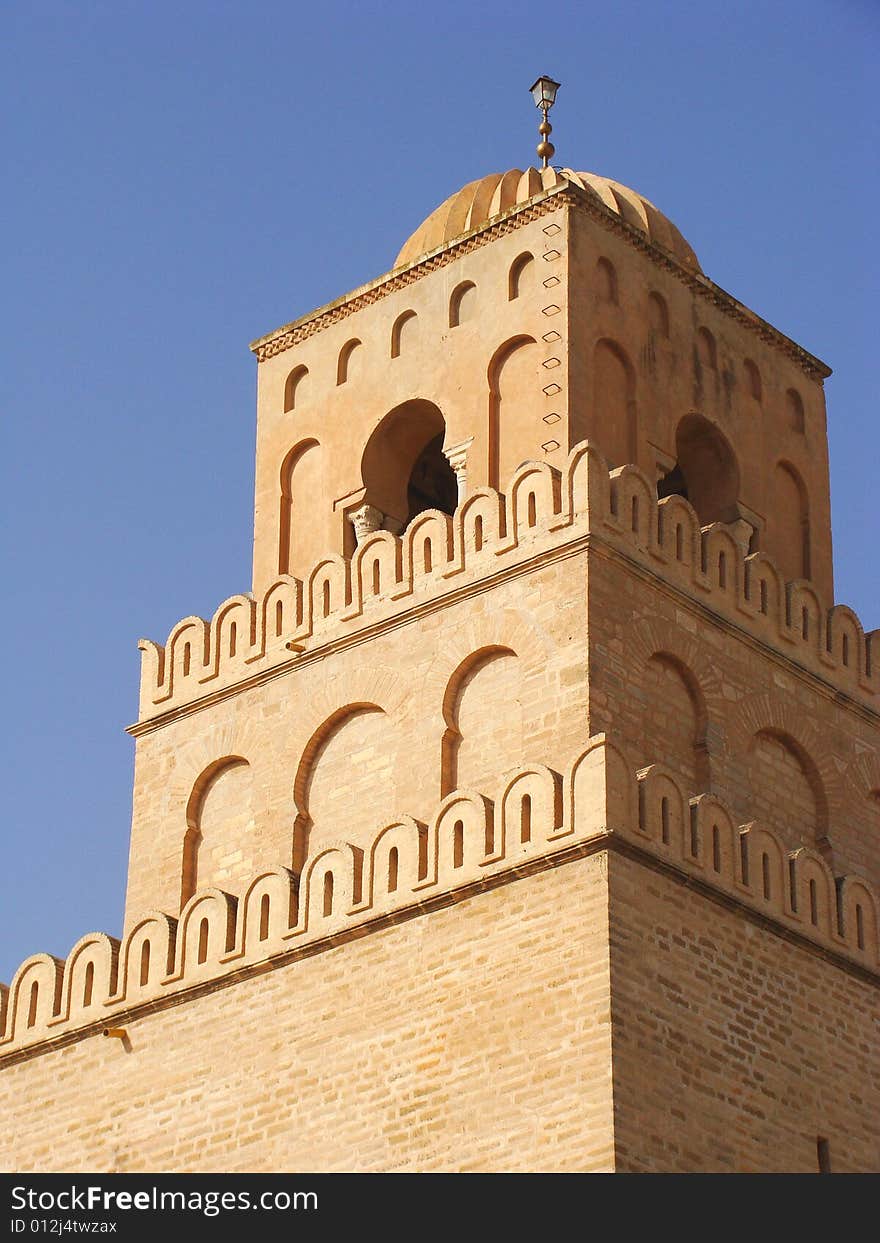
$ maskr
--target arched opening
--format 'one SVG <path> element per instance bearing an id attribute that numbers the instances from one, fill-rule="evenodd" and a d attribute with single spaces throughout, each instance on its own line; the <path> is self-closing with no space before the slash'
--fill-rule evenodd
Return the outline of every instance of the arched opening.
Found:
<path id="1" fill-rule="evenodd" d="M 453 829 L 453 868 L 457 869 L 463 867 L 464 857 L 464 824 L 462 820 L 456 820 Z"/>
<path id="2" fill-rule="evenodd" d="M 35 1027 L 37 1018 L 39 997 L 39 985 L 36 980 L 31 984 L 27 1022 L 27 1028 Z"/>
<path id="3" fill-rule="evenodd" d="M 681 495 L 690 502 L 704 526 L 717 521 L 728 523 L 738 519 L 739 471 L 735 455 L 728 441 L 716 427 L 701 415 L 689 414 L 681 420 L 676 431 L 677 463 L 657 484 L 658 498 L 674 494 Z"/>
<path id="4" fill-rule="evenodd" d="M 442 449 L 445 432 L 441 432 L 427 444 L 417 458 L 410 473 L 407 488 L 410 521 L 418 514 L 428 509 L 437 509 L 451 516 L 456 507 L 458 491 L 456 477 Z"/>
<path id="5" fill-rule="evenodd" d="M 139 982 L 141 987 L 145 987 L 149 984 L 151 956 L 151 944 L 149 939 L 145 939 L 142 945 L 140 959 Z"/>
<path id="6" fill-rule="evenodd" d="M 95 970 L 94 963 L 90 961 L 86 965 L 84 977 L 83 992 L 83 1004 L 86 1008 L 91 1005 L 93 1000 L 94 980 Z"/>
<path id="7" fill-rule="evenodd" d="M 451 515 L 455 509 L 458 497 L 456 476 L 443 452 L 445 422 L 439 408 L 425 400 L 412 400 L 397 407 L 384 417 L 369 439 L 362 458 L 362 476 L 365 489 L 365 502 L 384 514 L 387 529 L 402 530 L 420 513 L 428 509 L 437 509 Z"/>

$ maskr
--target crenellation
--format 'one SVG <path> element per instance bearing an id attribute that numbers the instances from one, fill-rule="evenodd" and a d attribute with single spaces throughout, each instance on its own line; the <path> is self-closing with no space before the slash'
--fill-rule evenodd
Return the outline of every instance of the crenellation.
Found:
<path id="1" fill-rule="evenodd" d="M 250 882 L 243 893 L 239 906 L 241 914 L 237 922 L 232 959 L 242 958 L 248 961 L 258 961 L 265 957 L 267 945 L 278 945 L 291 927 L 297 926 L 298 914 L 298 889 L 295 874 L 286 867 L 278 867 L 260 873 Z"/>
<path id="2" fill-rule="evenodd" d="M 272 584 L 260 602 L 247 595 L 224 601 L 210 621 L 190 616 L 175 626 L 164 648 L 142 639 L 141 721 L 200 698 L 204 693 L 283 661 L 314 638 L 325 641 L 351 627 L 388 621 L 421 598 L 441 597 L 462 577 L 484 574 L 490 554 L 499 573 L 549 549 L 559 549 L 586 534 L 611 540 L 653 573 L 700 597 L 712 611 L 807 667 L 815 675 L 873 706 L 880 687 L 880 674 L 871 674 L 869 640 L 852 610 L 842 604 L 829 608 L 810 581 L 782 582 L 777 569 L 766 553 L 745 551 L 728 524 L 717 522 L 702 528 L 691 506 L 679 495 L 658 500 L 648 478 L 633 464 L 608 471 L 587 441 L 572 450 L 564 474 L 544 462 L 520 466 L 504 495 L 486 487 L 467 499 L 453 517 L 427 510 L 400 537 L 379 530 L 360 545 L 351 559 L 339 556 L 322 559 L 311 572 L 306 586 L 288 575 Z M 236 623 L 239 642 L 232 652 L 229 629 Z M 430 544 L 430 569 L 426 568 L 425 544 Z"/>
<path id="3" fill-rule="evenodd" d="M 26 960 L 19 968 L 10 984 L 4 1035 L 0 1041 L 31 1043 L 44 1039 L 60 1008 L 64 973 L 64 962 L 53 955 L 40 953 Z"/>
<path id="4" fill-rule="evenodd" d="M 117 992 L 120 941 L 103 933 L 92 933 L 82 938 L 71 950 L 65 961 L 59 1019 L 69 1021 L 75 1013 L 86 1020 L 100 1015 L 103 1009 Z"/>
<path id="5" fill-rule="evenodd" d="M 718 796 L 710 794 L 701 794 L 690 798 L 685 834 L 684 855 L 692 866 L 702 870 L 715 883 L 735 890 L 742 889 L 741 854 L 738 848 L 739 831 L 730 812 Z"/>
<path id="6" fill-rule="evenodd" d="M 302 623 L 293 636 L 293 641 L 309 638 L 316 631 L 329 630 L 338 616 L 341 620 L 352 603 L 350 572 L 350 563 L 340 555 L 321 560 L 309 576 L 305 595 L 306 607 Z"/>
<path id="7" fill-rule="evenodd" d="M 350 562 L 351 594 L 351 607 L 345 616 L 346 620 L 359 617 L 372 603 L 380 604 L 396 599 L 412 592 L 412 578 L 407 584 L 403 577 L 403 548 L 405 541 L 386 531 L 373 532 L 359 547 Z"/>
<path id="8" fill-rule="evenodd" d="M 265 640 L 257 646 L 257 606 L 255 598 L 249 593 L 229 598 L 213 616 L 207 655 L 211 662 L 211 668 L 204 676 L 209 679 L 218 676 L 221 657 L 226 663 L 228 669 L 244 669 L 248 664 L 262 655 L 266 645 Z M 263 624 L 265 637 L 265 618 Z"/>
<path id="9" fill-rule="evenodd" d="M 120 991 L 112 997 L 113 1003 L 121 1003 L 127 999 L 137 1001 L 153 994 L 159 982 L 173 975 L 178 924 L 177 918 L 159 911 L 148 911 L 136 920 L 124 939 L 121 951 L 122 968 L 119 974 Z"/>
<path id="10" fill-rule="evenodd" d="M 340 837 L 310 858 L 300 878 L 284 866 L 257 874 L 244 890 L 241 900 L 214 887 L 195 893 L 177 919 L 156 912 L 136 921 L 122 945 L 100 933 L 81 938 L 64 963 L 45 954 L 28 959 L 15 975 L 0 1042 L 0 1060 L 19 1049 L 51 1045 L 56 1037 L 120 1017 L 127 1010 L 284 954 L 307 943 L 334 944 L 337 937 L 407 911 L 431 912 L 438 897 L 454 897 L 490 881 L 509 880 L 537 865 L 558 866 L 592 839 L 629 841 L 788 930 L 880 975 L 880 906 L 872 889 L 859 877 L 836 877 L 818 851 L 801 847 L 787 851 L 771 828 L 751 823 L 739 827 L 721 799 L 709 793 L 689 794 L 673 774 L 656 763 L 636 772 L 612 741 L 600 735 L 561 774 L 546 766 L 530 765 L 506 774 L 494 795 L 458 789 L 444 798 L 427 825 L 407 816 L 381 829 L 365 851 Z M 87 955 L 94 966 L 93 994 L 88 1006 L 81 1001 L 82 963 Z M 150 961 L 144 973 L 143 946 L 150 943 Z"/>
<path id="11" fill-rule="evenodd" d="M 235 896 L 216 887 L 195 892 L 181 911 L 177 926 L 175 966 L 169 980 L 176 981 L 189 977 L 211 976 L 217 973 L 218 968 L 235 949 L 238 900 Z"/>
<path id="12" fill-rule="evenodd" d="M 399 907 L 398 893 L 418 894 L 420 885 L 427 881 L 429 863 L 428 826 L 406 815 L 379 832 L 375 839 L 367 861 L 365 898 L 371 910 L 378 915 L 391 913 Z"/>
<path id="13" fill-rule="evenodd" d="M 563 834 L 563 780 L 561 775 L 545 765 L 532 765 L 523 769 L 511 780 L 505 783 L 499 802 L 498 830 L 500 835 L 499 848 L 503 856 L 515 850 L 517 846 L 528 847 L 532 840 L 533 833 L 544 832 L 550 841 Z"/>

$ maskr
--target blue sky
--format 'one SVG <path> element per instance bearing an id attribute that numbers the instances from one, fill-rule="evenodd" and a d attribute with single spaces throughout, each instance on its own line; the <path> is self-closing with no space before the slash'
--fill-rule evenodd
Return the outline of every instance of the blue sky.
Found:
<path id="1" fill-rule="evenodd" d="M 249 587 L 255 372 L 248 341 L 388 270 L 404 237 L 446 196 L 472 178 L 532 162 L 537 115 L 526 89 L 541 71 L 563 82 L 553 120 L 558 162 L 613 177 L 643 192 L 678 224 L 714 280 L 834 368 L 828 392 L 837 598 L 855 607 L 867 629 L 880 625 L 876 559 L 876 217 L 880 188 L 875 78 L 880 50 L 880 8 L 874 0 L 753 0 L 527 4 L 290 3 L 14 0 L 5 6 L 0 71 L 4 154 L 2 343 L 2 616 L 5 677 L 0 978 L 8 981 L 23 956 L 43 949 L 61 955 L 87 930 L 120 931 L 129 832 L 133 745 L 122 729 L 136 717 L 139 636 L 163 640 L 175 621 Z"/>

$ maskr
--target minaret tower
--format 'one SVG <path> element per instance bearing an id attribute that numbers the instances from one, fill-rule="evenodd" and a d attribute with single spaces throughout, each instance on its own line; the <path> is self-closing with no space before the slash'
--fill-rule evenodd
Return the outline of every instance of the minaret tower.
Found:
<path id="1" fill-rule="evenodd" d="M 162 646 L 144 639 L 124 937 L 84 937 L 64 964 L 41 954 L 25 962 L 3 999 L 0 1088 L 23 1162 L 136 1169 L 270 1169 L 459 1170 L 874 1170 L 880 1153 L 877 1047 L 880 790 L 878 645 L 833 593 L 824 364 L 712 282 L 677 227 L 643 195 L 603 176 L 552 165 L 549 113 L 559 84 L 537 80 L 541 167 L 484 175 L 452 194 L 407 238 L 388 273 L 252 343 L 258 374 L 253 589 L 225 600 L 210 620 L 186 617 Z M 73 1087 L 51 1119 L 22 1106 L 57 1081 Z M 96 1041 L 106 1026 L 130 1041 Z M 197 1110 L 178 1107 L 197 1086 Z"/>

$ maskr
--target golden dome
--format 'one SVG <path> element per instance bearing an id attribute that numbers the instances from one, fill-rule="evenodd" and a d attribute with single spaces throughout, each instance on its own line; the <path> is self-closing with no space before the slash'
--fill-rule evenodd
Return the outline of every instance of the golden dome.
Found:
<path id="1" fill-rule="evenodd" d="M 434 211 L 407 240 L 397 257 L 394 267 L 405 265 L 461 235 L 482 226 L 494 217 L 526 201 L 541 192 L 569 183 L 599 199 L 602 204 L 674 256 L 684 266 L 696 271 L 701 271 L 696 254 L 673 223 L 643 196 L 612 180 L 590 173 L 549 167 L 545 169 L 510 170 L 502 174 L 493 174 L 471 182 L 451 196 Z"/>

